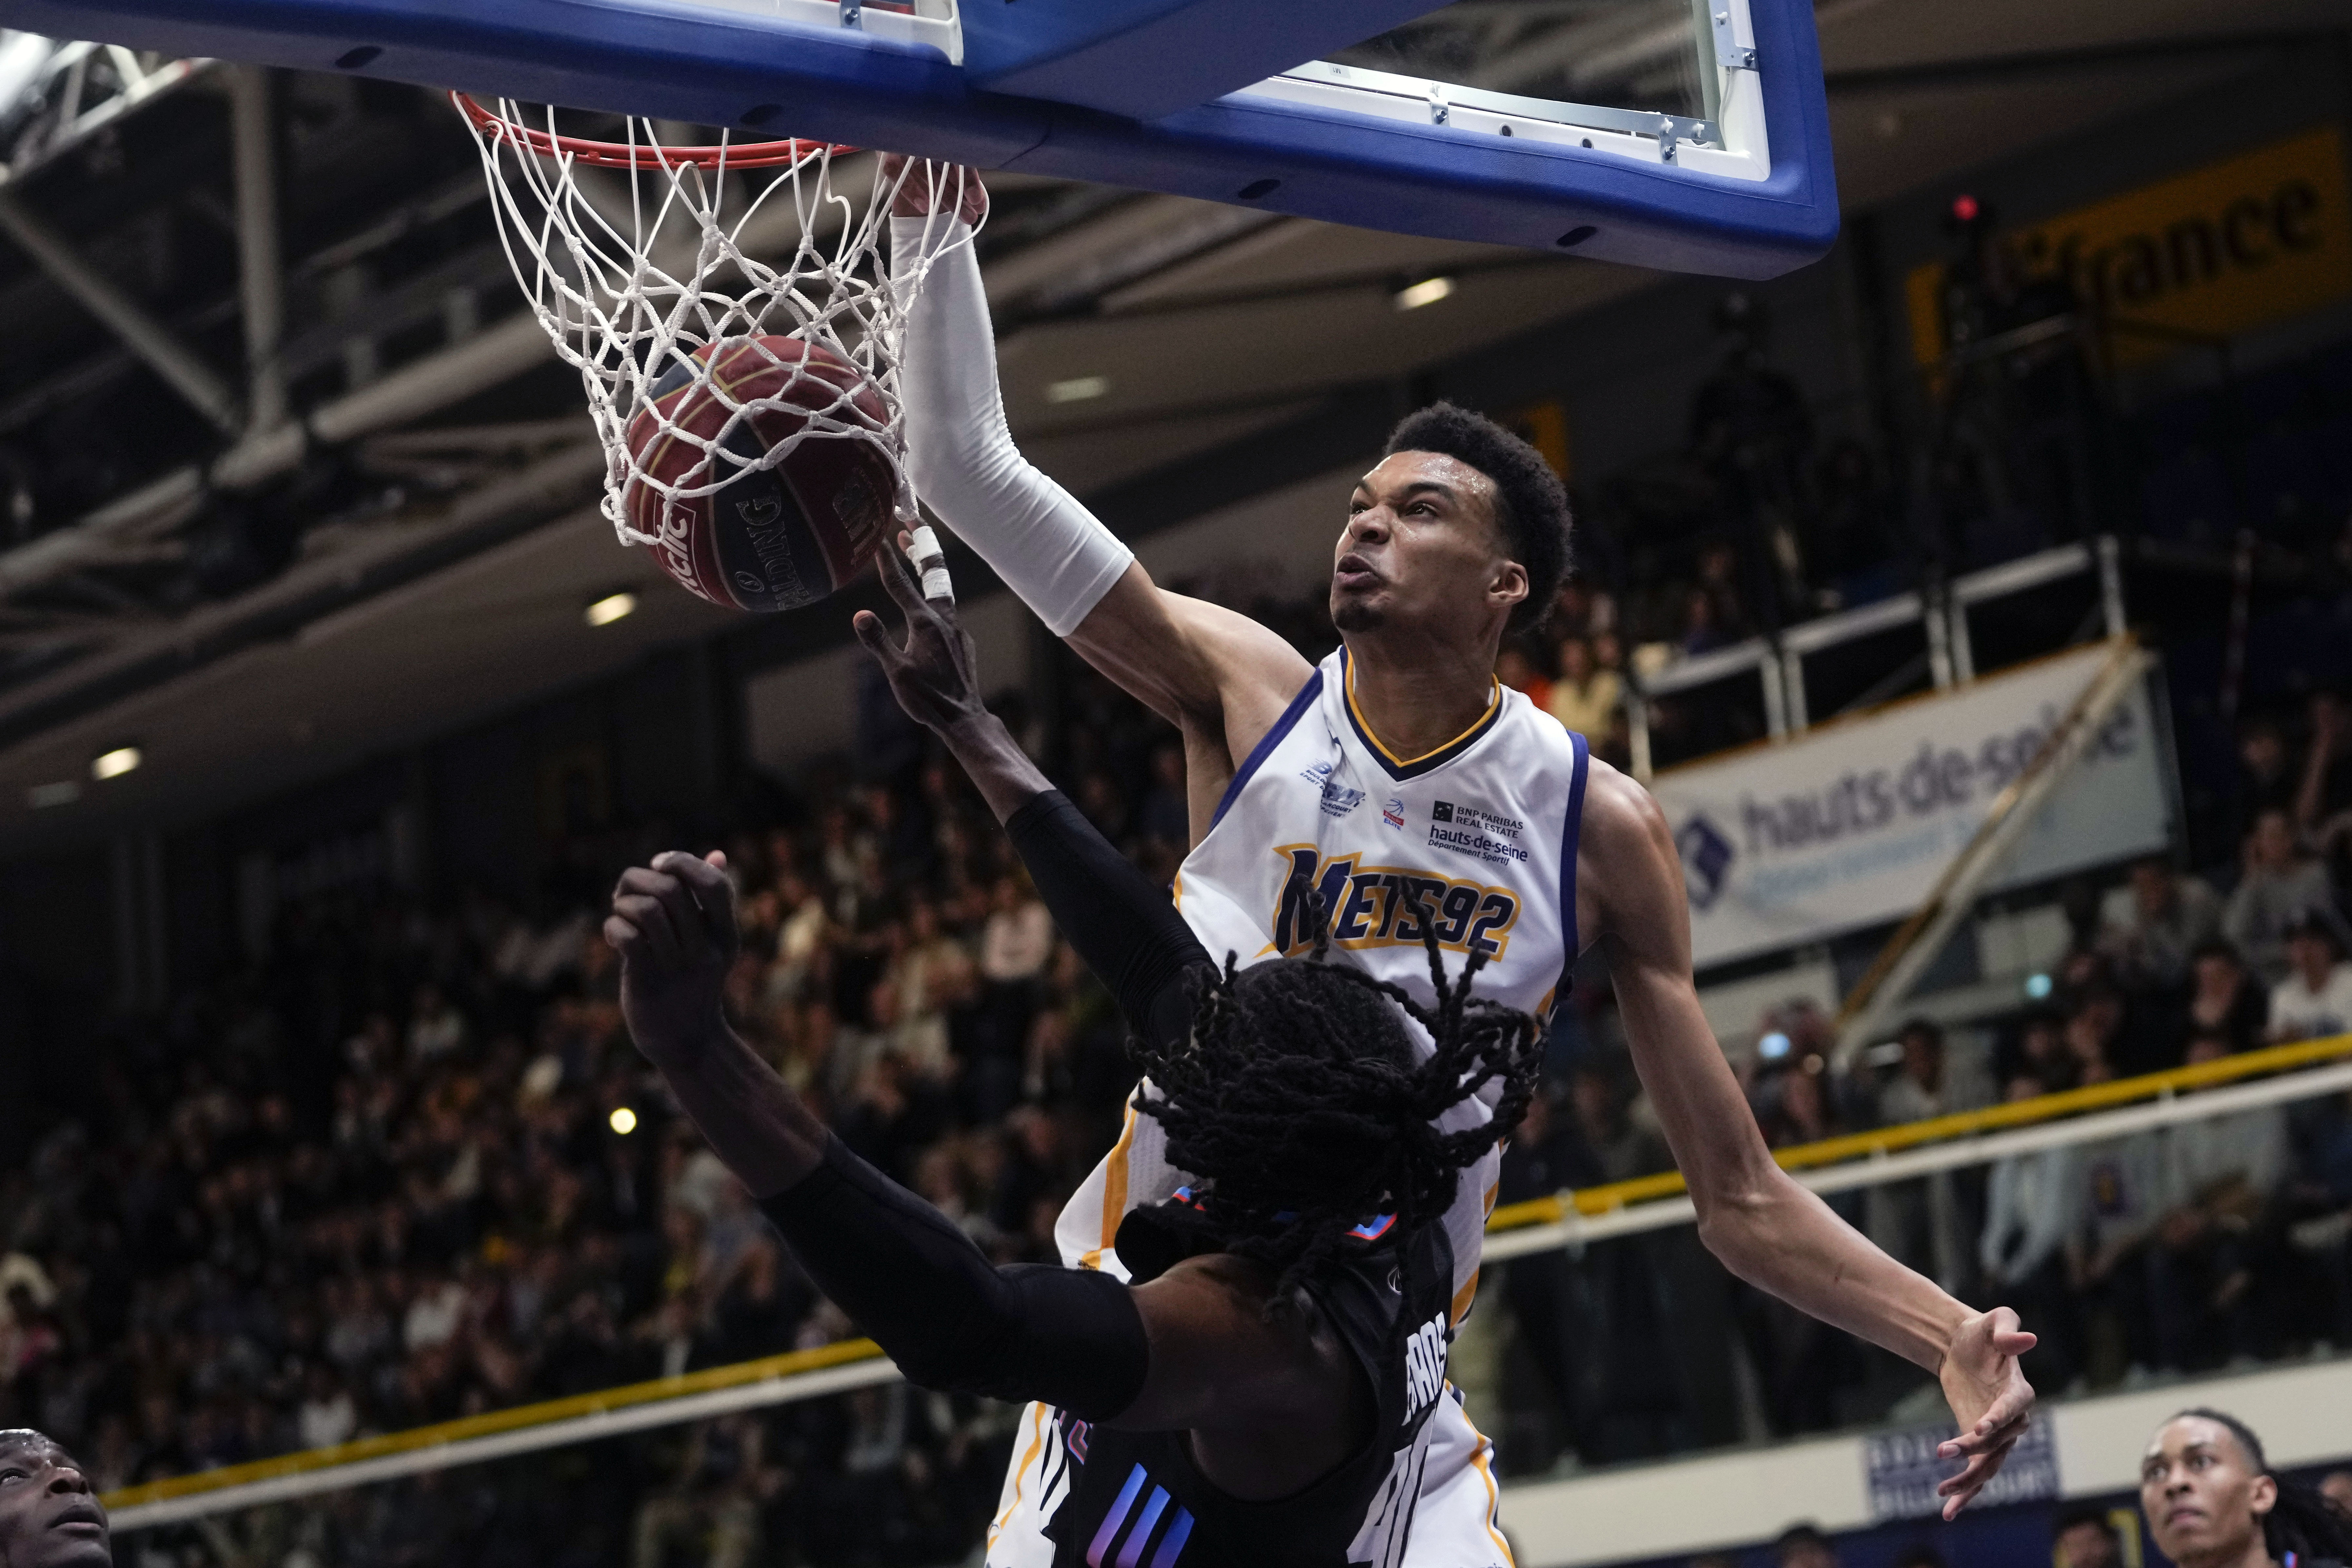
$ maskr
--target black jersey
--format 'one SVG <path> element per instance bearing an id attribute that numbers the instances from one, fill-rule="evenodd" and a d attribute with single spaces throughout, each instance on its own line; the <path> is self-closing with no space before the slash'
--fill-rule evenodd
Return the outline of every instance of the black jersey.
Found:
<path id="1" fill-rule="evenodd" d="M 1401 1258 L 1392 1217 L 1384 1216 L 1353 1231 L 1335 1256 L 1313 1273 L 1305 1287 L 1369 1377 L 1377 1402 L 1373 1432 L 1358 1454 L 1301 1492 L 1276 1501 L 1242 1501 L 1219 1491 L 1193 1466 L 1184 1434 L 1116 1431 L 1055 1412 L 1060 1455 L 1047 1474 L 1041 1510 L 1049 1513 L 1054 1568 L 1391 1568 L 1402 1560 L 1428 1441 L 1427 1416 L 1445 1389 L 1453 1259 L 1442 1226 L 1425 1226 L 1415 1242 L 1410 1302 L 1400 1290 Z M 1168 1221 L 1198 1205 L 1181 1190 L 1171 1204 L 1129 1214 L 1118 1235 L 1118 1251 L 1142 1284 L 1192 1248 L 1168 1245 Z"/>

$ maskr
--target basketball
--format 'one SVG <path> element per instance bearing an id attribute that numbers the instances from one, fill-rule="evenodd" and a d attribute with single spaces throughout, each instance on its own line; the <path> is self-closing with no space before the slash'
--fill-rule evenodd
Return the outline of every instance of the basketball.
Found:
<path id="1" fill-rule="evenodd" d="M 772 466 L 738 468 L 697 442 L 712 443 L 744 464 L 755 464 L 817 422 L 860 425 L 877 434 L 888 427 L 880 397 L 853 364 L 823 346 L 785 335 L 725 338 L 703 347 L 653 383 L 651 401 L 631 418 L 627 440 L 635 466 L 623 501 L 632 526 L 651 539 L 665 571 L 688 590 L 721 607 L 760 612 L 792 610 L 825 598 L 863 570 L 889 528 L 897 486 L 893 467 L 876 439 L 818 429 Z M 672 498 L 645 478 L 692 490 L 733 468 L 737 476 L 709 494 Z"/>

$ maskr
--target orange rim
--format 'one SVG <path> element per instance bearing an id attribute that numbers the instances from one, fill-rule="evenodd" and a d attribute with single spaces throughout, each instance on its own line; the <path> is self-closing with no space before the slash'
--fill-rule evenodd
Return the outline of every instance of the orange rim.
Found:
<path id="1" fill-rule="evenodd" d="M 860 151 L 845 144 L 798 140 L 673 147 L 613 142 L 559 135 L 518 123 L 479 104 L 467 94 L 452 91 L 452 102 L 479 131 L 551 158 L 567 157 L 595 166 L 656 172 L 692 165 L 705 169 L 775 167 L 793 164 L 824 154 L 841 155 Z"/>

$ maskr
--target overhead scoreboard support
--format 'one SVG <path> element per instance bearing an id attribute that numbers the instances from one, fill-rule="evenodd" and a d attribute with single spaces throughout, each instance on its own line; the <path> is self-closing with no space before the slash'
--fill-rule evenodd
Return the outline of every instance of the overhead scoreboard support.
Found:
<path id="1" fill-rule="evenodd" d="M 1764 279 L 1818 258 L 1836 237 L 1838 213 L 1817 39 L 1810 0 L 1705 0 L 1691 12 L 1690 51 L 1708 87 L 1697 115 L 1568 102 L 1333 63 L 1322 58 L 1441 7 L 1423 0 L 0 0 L 0 25 L 68 38 L 405 82 L 579 109 L 717 126 L 749 138 L 804 137 L 964 162 L 980 167 L 1134 186 L 1390 231 L 1489 242 L 1681 271 Z"/>

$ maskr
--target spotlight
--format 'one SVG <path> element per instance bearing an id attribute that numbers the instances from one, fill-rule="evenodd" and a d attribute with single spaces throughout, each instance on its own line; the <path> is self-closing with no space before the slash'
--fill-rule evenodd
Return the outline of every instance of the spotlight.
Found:
<path id="1" fill-rule="evenodd" d="M 625 1136 L 634 1131 L 639 1121 L 635 1111 L 630 1107 L 623 1106 L 613 1109 L 608 1119 L 609 1124 L 614 1133 Z"/>
<path id="2" fill-rule="evenodd" d="M 141 766 L 143 760 L 141 750 L 135 746 L 124 746 L 107 751 L 94 759 L 91 764 L 92 776 L 100 781 L 109 780 L 129 773 Z"/>
<path id="3" fill-rule="evenodd" d="M 1098 398 L 1108 393 L 1110 383 L 1107 376 L 1097 374 L 1078 377 L 1048 384 L 1045 391 L 1048 401 L 1056 405 Z"/>
<path id="4" fill-rule="evenodd" d="M 1775 1031 L 1762 1036 L 1758 1042 L 1758 1056 L 1764 1061 L 1777 1061 L 1787 1058 L 1792 1049 L 1792 1040 L 1786 1033 Z"/>
<path id="5" fill-rule="evenodd" d="M 1441 276 L 1416 282 L 1399 290 L 1391 297 L 1394 307 L 1401 311 L 1418 309 L 1444 300 L 1454 292 L 1456 285 L 1453 278 Z"/>
<path id="6" fill-rule="evenodd" d="M 2023 983 L 2024 994 L 2031 1000 L 2038 1002 L 2047 999 L 2053 993 L 2054 985 L 2052 976 L 2045 973 L 2035 973 L 2028 976 Z"/>
<path id="7" fill-rule="evenodd" d="M 592 626 L 603 626 L 623 619 L 632 614 L 637 606 L 636 595 L 633 592 L 619 591 L 600 598 L 587 605 L 583 613 L 586 624 Z"/>

